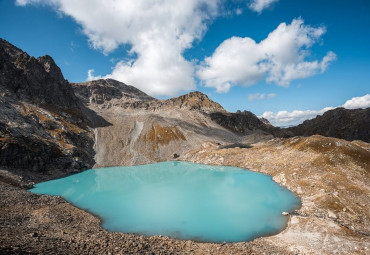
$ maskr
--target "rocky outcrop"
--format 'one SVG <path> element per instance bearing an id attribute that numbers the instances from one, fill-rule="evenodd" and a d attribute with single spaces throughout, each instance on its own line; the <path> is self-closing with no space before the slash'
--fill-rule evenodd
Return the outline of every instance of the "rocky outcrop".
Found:
<path id="1" fill-rule="evenodd" d="M 198 91 L 194 91 L 196 92 L 191 92 L 185 95 L 170 99 L 166 100 L 162 102 L 161 108 L 170 108 L 177 107 L 175 108 L 194 110 L 210 113 L 208 112 L 226 112 L 226 110 L 219 104 L 209 99 L 208 96 Z"/>
<path id="2" fill-rule="evenodd" d="M 112 79 L 100 79 L 84 83 L 73 83 L 72 86 L 74 90 L 76 95 L 86 104 L 91 104 L 89 103 L 100 105 L 111 106 L 115 103 L 125 108 L 129 107 L 132 103 L 140 101 L 151 101 L 155 99 L 134 87 Z M 120 102 L 121 104 L 117 103 Z"/>
<path id="3" fill-rule="evenodd" d="M 302 136 L 321 135 L 329 137 L 334 137 L 344 139 L 349 141 L 356 140 L 361 140 L 366 142 L 370 142 L 370 108 L 364 109 L 351 109 L 337 108 L 326 112 L 322 115 L 310 120 L 306 120 L 301 124 L 297 126 L 284 129 L 284 131 L 291 135 Z"/>
<path id="4" fill-rule="evenodd" d="M 268 126 L 272 126 L 272 125 L 266 118 L 262 117 L 258 118 L 266 125 Z"/>
<path id="5" fill-rule="evenodd" d="M 154 111 L 163 111 L 175 109 L 184 109 L 192 111 L 211 112 L 226 112 L 221 105 L 209 99 L 208 96 L 198 91 L 192 92 L 178 97 L 165 100 L 158 100 L 148 95 L 134 87 L 112 79 L 101 79 L 83 83 L 73 83 L 72 86 L 78 98 L 80 98 L 85 104 L 102 109 L 108 109 L 112 107 L 117 107 L 125 109 L 132 109 Z"/>
<path id="6" fill-rule="evenodd" d="M 58 172 L 64 172 L 77 171 L 92 167 L 94 163 L 94 152 L 93 147 L 94 141 L 90 131 L 92 127 L 107 125 L 105 121 L 95 113 L 84 106 L 75 95 L 71 86 L 64 78 L 59 68 L 50 56 L 46 56 L 35 59 L 6 41 L 0 38 L 0 167 L 2 168 L 20 171 L 31 177 L 41 173 L 52 175 Z"/>
<path id="7" fill-rule="evenodd" d="M 319 136 L 272 139 L 272 134 L 279 136 L 308 135 L 314 132 L 328 131 L 325 135 L 348 137 L 352 139 L 368 139 L 369 110 L 349 111 L 340 109 L 304 123 L 294 129 L 277 129 L 249 112 L 229 113 L 202 93 L 196 92 L 168 100 L 157 100 L 131 86 L 112 80 L 100 80 L 79 84 L 69 84 L 51 58 L 47 56 L 35 59 L 5 41 L 0 39 L 0 195 L 0 254 L 102 254 L 109 253 L 136 254 L 140 253 L 209 254 L 259 254 L 263 253 L 286 254 L 330 254 L 336 252 L 343 254 L 367 254 L 369 239 L 369 178 L 370 150 L 369 143 L 358 141 L 350 142 L 338 139 Z M 302 198 L 302 207 L 289 215 L 289 225 L 282 233 L 250 242 L 216 244 L 177 240 L 162 236 L 148 237 L 107 232 L 100 227 L 100 220 L 87 212 L 74 207 L 60 198 L 33 194 L 16 186 L 29 186 L 26 176 L 36 182 L 92 167 L 139 164 L 175 159 L 193 162 L 235 166 L 251 169 L 273 176 L 274 180 L 293 191 Z M 95 113 L 102 114 L 109 123 Z"/>
<path id="8" fill-rule="evenodd" d="M 248 111 L 233 113 L 218 112 L 214 112 L 209 114 L 212 120 L 224 127 L 234 132 L 244 135 L 248 135 L 254 131 L 259 130 L 264 131 L 270 133 L 278 132 L 280 128 L 275 128 L 272 126 L 265 123 L 252 113 Z"/>
<path id="9" fill-rule="evenodd" d="M 25 101 L 40 106 L 45 107 L 49 106 L 54 108 L 57 107 L 64 110 L 78 108 L 77 99 L 69 83 L 65 80 L 59 68 L 50 56 L 46 56 L 36 59 L 7 42 L 7 41 L 0 39 L 0 83 L 1 91 L 7 95 L 14 96 L 19 100 Z"/>

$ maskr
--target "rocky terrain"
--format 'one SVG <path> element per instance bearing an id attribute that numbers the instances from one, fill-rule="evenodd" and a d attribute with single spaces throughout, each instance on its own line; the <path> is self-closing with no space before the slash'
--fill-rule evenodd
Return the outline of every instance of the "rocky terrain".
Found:
<path id="1" fill-rule="evenodd" d="M 179 97 L 166 100 L 154 99 L 133 87 L 113 80 L 97 80 L 92 82 L 73 84 L 73 88 L 77 96 L 92 110 L 106 119 L 111 125 L 95 129 L 95 167 L 142 164 L 152 162 L 169 160 L 199 146 L 202 142 L 213 141 L 220 143 L 232 143 L 239 141 L 240 135 L 226 129 L 214 122 L 210 116 L 215 111 L 222 113 L 227 113 L 219 104 L 212 101 L 204 94 L 199 92 L 193 92 Z"/>
<path id="2" fill-rule="evenodd" d="M 35 59 L 4 40 L 0 40 L 0 195 L 0 254 L 366 254 L 370 252 L 370 214 L 368 208 L 370 203 L 370 145 L 367 140 L 369 129 L 369 109 L 349 111 L 341 109 L 306 122 L 294 129 L 279 129 L 249 112 L 230 113 L 198 91 L 167 100 L 155 99 L 132 86 L 110 79 L 79 83 L 70 83 L 64 79 L 60 70 L 49 55 Z M 259 238 L 251 242 L 228 244 L 201 243 L 190 241 L 183 241 L 161 236 L 149 237 L 108 232 L 100 227 L 100 221 L 97 217 L 75 207 L 61 198 L 33 194 L 26 190 L 32 181 L 37 182 L 66 175 L 93 167 L 142 164 L 168 160 L 182 160 L 208 164 L 239 166 L 271 175 L 275 181 L 295 192 L 302 200 L 302 207 L 290 215 L 287 228 L 277 235 Z M 327 136 L 335 136 L 349 140 L 320 136 L 309 136 L 317 133 Z M 326 125 L 328 133 L 320 133 Z M 291 137 L 298 134 L 306 137 Z M 363 141 L 349 141 L 361 138 Z"/>
<path id="3" fill-rule="evenodd" d="M 330 137 L 334 137 L 343 139 L 351 141 L 354 140 L 360 140 L 370 142 L 370 108 L 364 109 L 353 109 L 335 108 L 337 109 L 330 110 L 324 113 L 324 114 L 313 119 L 304 121 L 303 123 L 297 126 L 288 128 L 285 131 L 291 132 L 293 135 L 302 136 L 308 136 L 316 134 L 325 136 Z"/>
<path id="4" fill-rule="evenodd" d="M 59 68 L 50 56 L 46 56 L 35 59 L 1 38 L 0 43 L 0 161 L 0 167 L 17 172 L 31 180 L 37 180 L 64 175 L 69 172 L 74 172 L 94 166 L 93 155 L 94 157 L 92 129 L 99 126 L 110 125 L 105 120 L 89 109 L 76 97 L 69 82 L 65 80 Z"/>
<path id="5" fill-rule="evenodd" d="M 279 135 L 280 129 L 271 125 L 266 119 L 260 119 L 252 113 L 248 111 L 233 113 L 217 112 L 213 112 L 209 115 L 213 121 L 226 128 L 236 133 L 243 135 L 247 135 L 252 133 L 256 131 L 263 131 L 268 134 Z"/>
<path id="6" fill-rule="evenodd" d="M 359 141 L 349 142 L 344 140 L 319 136 L 315 135 L 305 138 L 296 137 L 287 139 L 277 138 L 264 142 L 253 144 L 251 148 L 237 148 L 221 149 L 215 143 L 206 143 L 200 148 L 185 155 L 180 159 L 198 163 L 237 166 L 268 174 L 277 182 L 296 193 L 302 199 L 302 207 L 291 215 L 288 227 L 280 234 L 261 239 L 282 248 L 287 247 L 296 254 L 368 254 L 370 250 L 370 213 L 368 209 L 370 202 L 370 144 Z"/>

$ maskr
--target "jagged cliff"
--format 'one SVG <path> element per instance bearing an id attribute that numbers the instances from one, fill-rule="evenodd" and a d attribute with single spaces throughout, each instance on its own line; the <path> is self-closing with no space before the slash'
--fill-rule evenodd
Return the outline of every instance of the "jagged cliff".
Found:
<path id="1" fill-rule="evenodd" d="M 58 176 L 96 166 L 137 164 L 172 159 L 175 154 L 180 154 L 199 145 L 202 141 L 211 140 L 222 142 L 236 142 L 240 137 L 222 128 L 211 120 L 205 113 L 216 111 L 225 112 L 223 108 L 200 92 L 193 92 L 179 97 L 166 100 L 155 99 L 133 87 L 111 79 L 71 84 L 65 80 L 59 68 L 50 56 L 35 58 L 31 56 L 4 40 L 0 40 L 0 168 L 7 169 L 36 180 Z"/>
<path id="2" fill-rule="evenodd" d="M 370 142 L 370 108 L 364 109 L 353 109 L 335 108 L 337 109 L 329 110 L 322 115 L 310 120 L 306 120 L 301 124 L 297 126 L 285 129 L 285 131 L 297 136 L 302 136 L 321 135 L 329 137 L 334 137 L 351 141 L 354 140 L 361 140 L 366 142 Z"/>
<path id="3" fill-rule="evenodd" d="M 96 126 L 109 124 L 93 112 L 85 107 L 75 95 L 71 86 L 64 78 L 59 68 L 50 56 L 46 56 L 35 59 L 1 38 L 0 46 L 0 168 L 17 170 L 32 178 L 43 172 L 42 176 L 59 172 L 62 176 L 65 172 L 76 171 L 94 166 L 93 157 L 94 153 L 93 146 L 94 142 L 91 133 L 91 128 Z"/>
<path id="4" fill-rule="evenodd" d="M 264 131 L 268 133 L 275 134 L 273 133 L 279 131 L 279 128 L 275 128 L 269 124 L 260 120 L 257 116 L 252 113 L 248 111 L 232 113 L 219 112 L 215 112 L 211 113 L 210 114 L 211 119 L 220 125 L 228 129 L 243 135 L 247 135 L 259 130 L 260 131 Z"/>
<path id="5" fill-rule="evenodd" d="M 92 167 L 146 163 L 171 159 L 176 155 L 181 155 L 207 141 L 211 141 L 221 144 L 251 142 L 255 142 L 276 136 L 281 137 L 318 134 L 351 140 L 358 139 L 369 141 L 370 110 L 352 110 L 336 109 L 296 127 L 285 129 L 279 129 L 260 119 L 251 112 L 228 113 L 222 106 L 208 98 L 205 94 L 196 91 L 182 96 L 165 100 L 158 100 L 132 86 L 110 79 L 71 84 L 65 80 L 59 68 L 50 56 L 34 58 L 1 38 L 0 46 L 0 167 L 9 169 L 35 173 L 45 172 L 52 173 L 60 171 L 65 172 L 76 171 Z"/>
<path id="6" fill-rule="evenodd" d="M 94 104 L 98 105 L 103 108 L 109 108 L 113 106 L 119 106 L 123 108 L 135 107 L 134 102 L 147 102 L 155 100 L 155 99 L 134 87 L 112 79 L 101 79 L 83 83 L 73 83 L 72 86 L 74 91 L 78 98 L 80 98 L 84 104 Z"/>
<path id="7" fill-rule="evenodd" d="M 309 135 L 315 133 L 349 139 L 368 139 L 369 125 L 369 109 L 352 111 L 338 109 L 294 128 L 281 129 L 273 127 L 265 120 L 261 120 L 249 112 L 229 113 L 202 93 L 196 92 L 166 100 L 154 99 L 134 87 L 109 79 L 70 85 L 64 78 L 60 70 L 49 56 L 34 58 L 5 41 L 0 39 L 0 194 L 0 254 L 42 254 L 125 253 L 129 254 L 146 253 L 202 254 L 217 253 L 221 254 L 272 253 L 277 254 L 318 253 L 367 254 L 369 239 L 369 163 L 370 143 L 355 141 L 351 142 L 319 136 L 286 138 L 273 138 L 277 136 Z M 24 184 L 24 176 L 36 181 L 59 177 L 72 172 L 94 167 L 141 164 L 174 159 L 210 164 L 240 166 L 271 175 L 275 181 L 297 193 L 302 199 L 302 207 L 289 217 L 288 227 L 280 234 L 246 243 L 215 244 L 176 240 L 166 237 L 147 237 L 108 232 L 101 228 L 99 219 L 85 211 L 79 210 L 60 198 L 36 195 L 16 187 Z"/>
<path id="8" fill-rule="evenodd" d="M 194 111 L 211 112 L 219 111 L 220 112 L 226 112 L 221 105 L 209 99 L 208 96 L 198 91 L 188 93 L 188 94 L 166 100 L 158 100 L 148 95 L 134 87 L 112 79 L 101 79 L 83 83 L 73 83 L 72 86 L 78 98 L 80 98 L 85 104 L 97 107 L 101 109 L 107 109 L 113 107 L 118 107 L 123 109 L 146 110 L 153 111 L 177 109 L 185 109 Z"/>

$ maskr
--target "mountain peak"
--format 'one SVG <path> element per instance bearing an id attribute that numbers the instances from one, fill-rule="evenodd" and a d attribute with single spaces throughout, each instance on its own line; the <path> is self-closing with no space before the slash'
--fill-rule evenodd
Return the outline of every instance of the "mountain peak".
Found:
<path id="1" fill-rule="evenodd" d="M 43 65 L 45 71 L 52 77 L 56 80 L 64 80 L 64 77 L 60 69 L 56 64 L 52 57 L 48 55 L 44 55 L 46 56 L 38 57 L 37 60 L 38 62 Z"/>
<path id="2" fill-rule="evenodd" d="M 205 94 L 199 91 L 194 91 L 187 94 L 174 98 L 173 98 L 166 100 L 167 103 L 171 105 L 177 106 L 180 108 L 188 108 L 191 110 L 198 110 L 206 112 L 226 112 L 226 110 L 219 104 L 213 101 Z"/>
<path id="3" fill-rule="evenodd" d="M 73 83 L 72 85 L 75 93 L 83 102 L 88 103 L 92 103 L 100 105 L 106 104 L 107 105 L 120 105 L 123 103 L 135 102 L 140 101 L 150 101 L 155 99 L 145 93 L 134 87 L 113 79 L 99 79 L 81 83 Z"/>
<path id="4" fill-rule="evenodd" d="M 0 90 L 6 91 L 11 94 L 16 95 L 18 99 L 34 103 L 38 105 L 46 105 L 59 107 L 63 109 L 77 108 L 77 100 L 69 83 L 64 78 L 59 67 L 55 63 L 53 59 L 49 56 L 44 56 L 37 59 L 29 55 L 3 39 L 0 39 Z"/>

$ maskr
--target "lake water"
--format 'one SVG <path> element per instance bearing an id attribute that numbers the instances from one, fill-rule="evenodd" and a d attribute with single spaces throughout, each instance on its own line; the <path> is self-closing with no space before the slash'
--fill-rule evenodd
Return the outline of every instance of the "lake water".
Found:
<path id="1" fill-rule="evenodd" d="M 164 235 L 186 240 L 194 240 L 204 242 L 231 242 L 248 241 L 257 237 L 277 233 L 285 228 L 287 217 L 280 214 L 284 211 L 291 211 L 300 207 L 300 200 L 293 193 L 274 182 L 270 176 L 234 167 L 204 165 L 185 162 L 163 162 L 154 164 L 125 167 L 114 167 L 89 170 L 63 178 L 37 184 L 31 191 L 35 193 L 61 196 L 74 205 L 98 215 L 102 220 L 102 226 L 110 231 L 148 235 Z"/>

